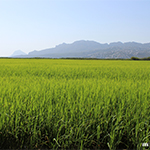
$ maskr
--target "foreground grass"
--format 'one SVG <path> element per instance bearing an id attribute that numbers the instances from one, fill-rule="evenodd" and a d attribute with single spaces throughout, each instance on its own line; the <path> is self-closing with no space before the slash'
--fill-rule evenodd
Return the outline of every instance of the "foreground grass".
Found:
<path id="1" fill-rule="evenodd" d="M 150 142 L 150 62 L 143 61 L 137 62 L 133 61 L 107 60 L 73 60 L 23 59 L 1 59 L 0 62 L 0 141 L 0 148 L 56 148 L 72 148 L 113 149 L 127 148 L 129 149 L 136 148 L 141 148 L 141 143 L 145 143 Z"/>

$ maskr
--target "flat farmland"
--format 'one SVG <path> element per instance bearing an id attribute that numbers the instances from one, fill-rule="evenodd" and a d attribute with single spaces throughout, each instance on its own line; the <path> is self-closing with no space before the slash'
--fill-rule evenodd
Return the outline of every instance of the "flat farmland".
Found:
<path id="1" fill-rule="evenodd" d="M 125 148 L 130 149 L 136 149 L 141 148 L 142 144 L 150 142 L 150 61 L 113 60 L 84 60 L 62 59 L 0 59 L 0 142 L 0 148 L 18 148 L 22 149 L 26 148 L 31 149 L 41 148 L 56 149 L 81 149 L 85 148 L 90 149 L 121 149 Z"/>

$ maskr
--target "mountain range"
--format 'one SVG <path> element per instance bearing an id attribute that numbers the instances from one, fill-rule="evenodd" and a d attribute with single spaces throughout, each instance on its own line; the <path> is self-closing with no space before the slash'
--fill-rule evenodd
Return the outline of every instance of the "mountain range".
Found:
<path id="1" fill-rule="evenodd" d="M 80 40 L 81 41 L 76 41 L 70 44 L 63 43 L 53 48 L 46 49 L 38 51 L 36 50 L 32 51 L 25 55 L 25 54 L 14 55 L 15 53 L 11 57 L 30 58 L 34 57 L 49 58 L 59 58 L 76 57 L 81 58 L 79 57 L 86 58 L 103 58 L 101 59 L 110 58 L 121 58 L 125 59 L 133 57 L 140 57 L 138 58 L 149 57 L 150 55 L 150 43 L 143 43 L 145 44 L 134 42 L 128 42 L 124 43 L 120 42 L 115 42 L 108 44 L 102 44 L 94 41 L 90 41 Z"/>

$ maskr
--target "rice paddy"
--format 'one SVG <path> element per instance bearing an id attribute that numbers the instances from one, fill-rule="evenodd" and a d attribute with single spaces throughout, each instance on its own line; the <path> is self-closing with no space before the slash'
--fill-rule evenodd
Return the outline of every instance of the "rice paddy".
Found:
<path id="1" fill-rule="evenodd" d="M 142 148 L 142 143 L 146 143 L 150 142 L 150 61 L 114 60 L 82 60 L 60 59 L 0 59 L 0 148 L 41 149 L 41 148 L 54 149 L 124 149 L 138 149 Z"/>

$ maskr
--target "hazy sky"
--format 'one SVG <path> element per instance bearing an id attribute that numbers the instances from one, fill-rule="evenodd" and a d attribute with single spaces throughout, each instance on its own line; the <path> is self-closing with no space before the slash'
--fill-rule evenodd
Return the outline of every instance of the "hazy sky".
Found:
<path id="1" fill-rule="evenodd" d="M 40 50 L 53 47 L 64 42 L 67 43 L 71 43 L 77 40 L 93 40 L 102 43 L 106 43 L 115 42 L 119 41 L 124 42 L 132 41 L 144 43 L 150 43 L 150 0 L 0 0 L 0 56 L 10 56 L 13 52 L 17 50 L 21 50 L 27 53 L 34 50 Z"/>

